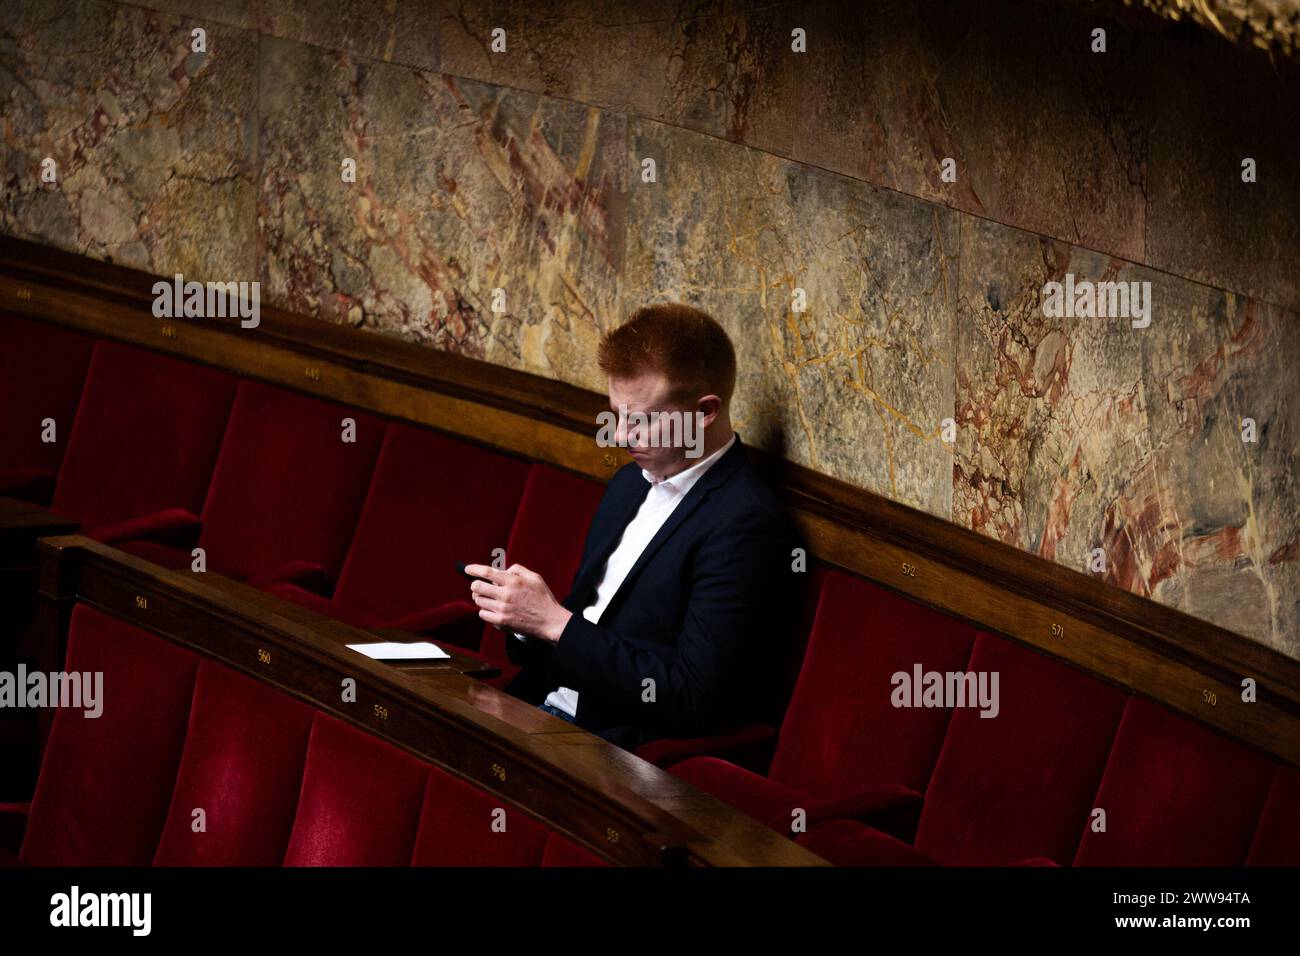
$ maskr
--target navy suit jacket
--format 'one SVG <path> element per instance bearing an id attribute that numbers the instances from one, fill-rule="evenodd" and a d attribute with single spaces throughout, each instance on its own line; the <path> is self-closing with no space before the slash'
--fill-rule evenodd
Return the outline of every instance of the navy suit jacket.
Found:
<path id="1" fill-rule="evenodd" d="M 656 738 L 700 736 L 756 721 L 775 721 L 779 662 L 785 659 L 798 613 L 803 575 L 792 570 L 792 551 L 802 543 L 768 485 L 756 474 L 738 435 L 735 444 L 697 481 L 652 538 L 595 625 L 581 615 L 594 601 L 596 586 L 608 558 L 651 487 L 636 462 L 625 465 L 611 479 L 591 525 L 573 587 L 561 604 L 574 613 L 556 645 L 535 638 L 506 640 L 510 657 L 524 668 L 509 687 L 511 693 L 537 704 L 554 688 L 566 685 L 579 693 L 576 724 L 629 749 Z"/>

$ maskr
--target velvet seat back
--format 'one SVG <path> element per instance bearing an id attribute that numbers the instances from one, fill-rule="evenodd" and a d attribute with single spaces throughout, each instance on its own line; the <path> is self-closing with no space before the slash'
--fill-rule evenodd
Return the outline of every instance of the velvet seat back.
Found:
<path id="1" fill-rule="evenodd" d="M 1275 762 L 1227 737 L 1178 716 L 1160 704 L 1134 697 L 1126 706 L 1094 804 L 1105 811 L 1105 832 L 1085 824 L 1074 865 L 1125 866 L 1239 866 L 1246 863 L 1275 772 Z"/>
<path id="2" fill-rule="evenodd" d="M 979 707 L 965 707 L 955 710 L 927 792 L 914 843 L 918 850 L 947 865 L 995 866 L 1045 856 L 1064 866 L 1070 863 L 1077 848 L 1081 824 L 1087 819 L 1127 697 L 1123 691 L 1012 641 L 982 632 L 977 640 L 968 669 L 977 674 L 998 674 L 997 716 L 984 717 Z"/>
<path id="3" fill-rule="evenodd" d="M 409 425 L 391 424 L 387 431 L 361 515 L 334 596 L 339 603 L 390 619 L 458 599 L 468 599 L 468 582 L 456 571 L 456 561 L 489 563 L 493 548 L 505 548 L 530 466 L 526 462 Z"/>
<path id="4" fill-rule="evenodd" d="M 283 860 L 296 811 L 309 735 L 314 714 L 313 709 L 272 688 L 207 659 L 199 666 L 184 748 L 167 822 L 153 863 L 166 866 L 278 866 Z"/>
<path id="5" fill-rule="evenodd" d="M 936 760 L 952 710 L 944 708 L 895 708 L 892 703 L 892 675 L 901 671 L 911 679 L 916 663 L 926 672 L 964 670 L 977 635 L 973 627 L 862 580 L 834 570 L 826 573 L 802 668 L 783 723 L 769 776 L 773 780 L 825 800 L 850 796 L 875 786 L 900 784 L 923 792 Z"/>
<path id="6" fill-rule="evenodd" d="M 429 765 L 407 754 L 388 743 L 325 714 L 317 713 L 310 735 L 297 810 L 284 862 L 285 866 L 405 866 L 411 863 L 427 784 Z"/>
<path id="7" fill-rule="evenodd" d="M 65 671 L 103 674 L 99 717 L 87 717 L 80 708 L 56 711 L 18 860 L 32 866 L 213 866 L 602 865 L 603 860 L 497 796 L 279 690 L 86 605 L 78 603 L 71 612 Z"/>
<path id="8" fill-rule="evenodd" d="M 412 863 L 417 866 L 541 866 L 550 830 L 513 805 L 438 768 L 431 768 Z"/>
<path id="9" fill-rule="evenodd" d="M 235 379 L 224 373 L 105 340 L 96 345 L 51 507 L 57 512 L 79 519 L 85 532 L 175 507 L 198 515 L 202 509 L 225 432 L 235 389 Z"/>
<path id="10" fill-rule="evenodd" d="M 20 858 L 26 864 L 45 866 L 148 866 L 153 860 L 170 805 L 185 738 L 199 659 L 191 652 L 87 606 L 76 605 L 71 617 L 65 670 L 72 672 L 103 673 L 102 714 L 92 719 L 81 710 L 63 709 L 56 711 L 33 800 Z"/>
<path id="11" fill-rule="evenodd" d="M 543 577 L 558 600 L 565 600 L 579 568 L 588 528 L 604 493 L 604 484 L 539 463 L 530 468 L 517 514 L 514 520 L 506 553 L 506 565 L 521 564 L 537 572 Z M 507 677 L 510 668 L 504 644 L 505 634 L 490 625 L 486 625 L 480 651 L 486 659 L 501 666 Z"/>
<path id="12" fill-rule="evenodd" d="M 6 494 L 6 479 L 19 480 L 23 474 L 45 473 L 56 477 L 69 440 L 94 346 L 94 339 L 51 323 L 30 321 L 7 313 L 0 313 L 0 420 L 0 495 Z M 43 421 L 48 418 L 55 422 L 55 442 L 42 441 Z"/>
<path id="13" fill-rule="evenodd" d="M 382 420 L 351 409 L 251 381 L 240 383 L 202 517 L 203 525 L 199 543 L 206 551 L 207 568 L 242 580 L 297 561 L 320 565 L 327 578 L 337 579 L 362 506 L 386 425 Z M 344 441 L 344 419 L 355 420 L 355 441 Z"/>

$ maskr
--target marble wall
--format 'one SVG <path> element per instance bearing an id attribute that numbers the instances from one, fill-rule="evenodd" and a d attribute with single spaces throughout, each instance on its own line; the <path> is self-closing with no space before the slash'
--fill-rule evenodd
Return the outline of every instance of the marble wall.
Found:
<path id="1" fill-rule="evenodd" d="M 822 3 L 608 0 L 413 2 L 15 0 L 0 8 L 0 100 L 4 105 L 1 228 L 7 233 L 166 274 L 221 280 L 258 279 L 271 303 L 600 390 L 593 350 L 600 334 L 647 300 L 688 300 L 714 313 L 736 340 L 741 364 L 735 418 L 744 438 L 819 470 L 1218 623 L 1300 658 L 1300 495 L 1297 483 L 1300 335 L 1300 66 L 1125 7 L 1035 0 L 828 0 Z M 1043 284 L 1065 278 L 1151 283 L 1152 323 L 1046 315 Z M 789 52 L 793 27 L 807 30 L 808 53 Z M 1258 182 L 1241 183 L 1241 158 L 1256 159 Z M 1107 29 L 1107 53 L 1090 52 L 1093 27 Z M 506 53 L 489 48 L 495 26 L 507 29 Z M 57 162 L 58 183 L 41 183 L 44 158 Z M 193 28 L 206 30 L 207 53 L 192 52 Z M 1254 420 L 1259 441 L 1242 441 L 1242 420 Z M 795 289 L 807 291 L 807 311 L 790 308 Z M 939 176 L 946 157 L 955 160 L 956 182 Z M 505 312 L 492 310 L 493 289 L 505 290 Z M 345 159 L 356 161 L 355 183 L 340 175 Z M 1096 548 L 1106 568 L 1088 571 Z"/>

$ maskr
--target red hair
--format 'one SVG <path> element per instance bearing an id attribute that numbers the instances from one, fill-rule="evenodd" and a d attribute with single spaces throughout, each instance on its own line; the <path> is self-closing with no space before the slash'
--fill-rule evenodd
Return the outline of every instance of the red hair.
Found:
<path id="1" fill-rule="evenodd" d="M 688 403 L 706 394 L 716 394 L 727 406 L 734 390 L 736 375 L 736 358 L 733 345 L 725 329 L 707 313 L 688 305 L 677 303 L 661 303 L 638 308 L 628 321 L 605 335 L 599 344 L 598 365 L 608 377 L 633 377 L 645 372 L 659 372 L 670 385 L 670 401 Z"/>

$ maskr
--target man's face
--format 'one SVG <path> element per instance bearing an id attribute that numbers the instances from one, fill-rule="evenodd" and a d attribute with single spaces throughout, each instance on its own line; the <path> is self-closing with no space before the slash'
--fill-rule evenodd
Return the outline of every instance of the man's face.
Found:
<path id="1" fill-rule="evenodd" d="M 660 417 L 649 423 L 630 423 L 619 413 L 622 406 L 628 412 L 641 412 L 646 413 L 676 411 L 690 413 L 694 411 L 694 406 L 673 405 L 669 400 L 670 386 L 661 372 L 644 372 L 634 377 L 610 378 L 608 388 L 611 410 L 620 416 L 617 433 L 617 441 L 626 447 L 639 466 L 658 477 L 666 477 L 687 466 L 684 447 L 666 447 L 672 436 Z"/>

